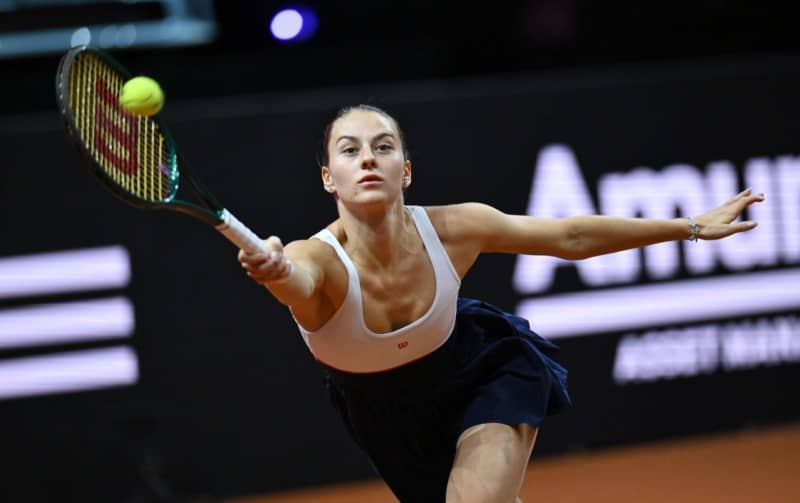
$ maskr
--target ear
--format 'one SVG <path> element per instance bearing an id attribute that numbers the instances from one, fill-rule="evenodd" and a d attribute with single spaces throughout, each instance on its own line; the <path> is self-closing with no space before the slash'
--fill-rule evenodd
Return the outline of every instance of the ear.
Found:
<path id="1" fill-rule="evenodd" d="M 403 170 L 402 187 L 405 189 L 410 185 L 411 181 L 412 165 L 410 160 L 406 160 L 404 166 Z"/>
<path id="2" fill-rule="evenodd" d="M 336 190 L 331 177 L 329 168 L 326 166 L 321 166 L 321 176 L 323 184 L 323 187 L 328 193 L 335 194 Z"/>

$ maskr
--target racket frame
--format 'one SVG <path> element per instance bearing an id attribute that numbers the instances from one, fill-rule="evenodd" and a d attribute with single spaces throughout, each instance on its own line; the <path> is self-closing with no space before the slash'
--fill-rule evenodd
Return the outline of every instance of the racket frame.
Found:
<path id="1" fill-rule="evenodd" d="M 113 57 L 100 50 L 83 45 L 71 48 L 61 59 L 56 74 L 56 94 L 59 111 L 65 123 L 68 134 L 89 166 L 94 176 L 117 197 L 129 204 L 142 209 L 169 209 L 185 213 L 215 226 L 223 224 L 225 209 L 214 196 L 193 174 L 178 151 L 173 137 L 163 121 L 156 115 L 148 118 L 157 124 L 167 146 L 169 171 L 166 175 L 170 185 L 169 193 L 163 201 L 150 201 L 132 194 L 119 185 L 99 164 L 81 136 L 80 129 L 77 125 L 70 101 L 70 69 L 75 60 L 84 52 L 89 52 L 107 64 L 127 82 L 133 75 Z M 206 207 L 176 197 L 182 182 L 186 182 L 194 195 L 199 198 Z"/>
<path id="2" fill-rule="evenodd" d="M 82 45 L 71 49 L 61 58 L 56 75 L 56 94 L 59 110 L 71 139 L 97 179 L 113 194 L 126 203 L 141 209 L 169 209 L 187 214 L 211 225 L 232 242 L 241 248 L 251 253 L 265 253 L 267 249 L 263 240 L 220 204 L 216 198 L 191 171 L 177 150 L 176 144 L 168 129 L 158 115 L 148 117 L 157 124 L 166 143 L 168 152 L 169 171 L 166 175 L 171 186 L 167 196 L 163 201 L 150 201 L 137 196 L 126 190 L 110 177 L 88 149 L 76 124 L 70 101 L 70 69 L 76 58 L 85 52 L 89 52 L 106 63 L 126 81 L 131 78 L 131 73 L 113 57 L 101 50 Z M 204 206 L 176 198 L 182 180 L 188 182 L 189 188 Z"/>

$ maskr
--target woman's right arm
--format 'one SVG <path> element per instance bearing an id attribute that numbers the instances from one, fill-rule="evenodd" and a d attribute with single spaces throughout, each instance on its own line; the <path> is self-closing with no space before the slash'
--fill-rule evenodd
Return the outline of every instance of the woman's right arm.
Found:
<path id="1" fill-rule="evenodd" d="M 272 236 L 264 241 L 269 252 L 252 254 L 240 250 L 238 257 L 239 261 L 249 277 L 266 287 L 278 301 L 291 308 L 304 308 L 319 302 L 325 278 L 323 265 L 326 253 L 325 245 L 320 240 L 300 240 L 290 243 L 284 248 L 279 238 Z"/>

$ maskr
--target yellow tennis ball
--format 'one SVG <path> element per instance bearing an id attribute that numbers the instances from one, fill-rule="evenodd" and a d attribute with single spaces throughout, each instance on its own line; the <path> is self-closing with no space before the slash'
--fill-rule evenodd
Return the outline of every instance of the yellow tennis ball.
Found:
<path id="1" fill-rule="evenodd" d="M 164 95 L 162 89 L 156 81 L 146 76 L 138 76 L 129 80 L 124 84 L 119 97 L 119 102 L 124 109 L 132 114 L 148 116 L 154 115 L 160 111 L 164 104 Z"/>

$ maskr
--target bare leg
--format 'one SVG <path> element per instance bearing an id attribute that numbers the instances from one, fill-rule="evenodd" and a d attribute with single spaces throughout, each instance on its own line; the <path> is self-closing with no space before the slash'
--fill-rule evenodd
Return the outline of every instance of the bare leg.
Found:
<path id="1" fill-rule="evenodd" d="M 449 478 L 446 499 L 446 503 L 514 503 L 519 493 L 538 430 L 526 424 L 512 426 L 496 423 L 487 423 L 470 428 L 461 437 Z"/>

